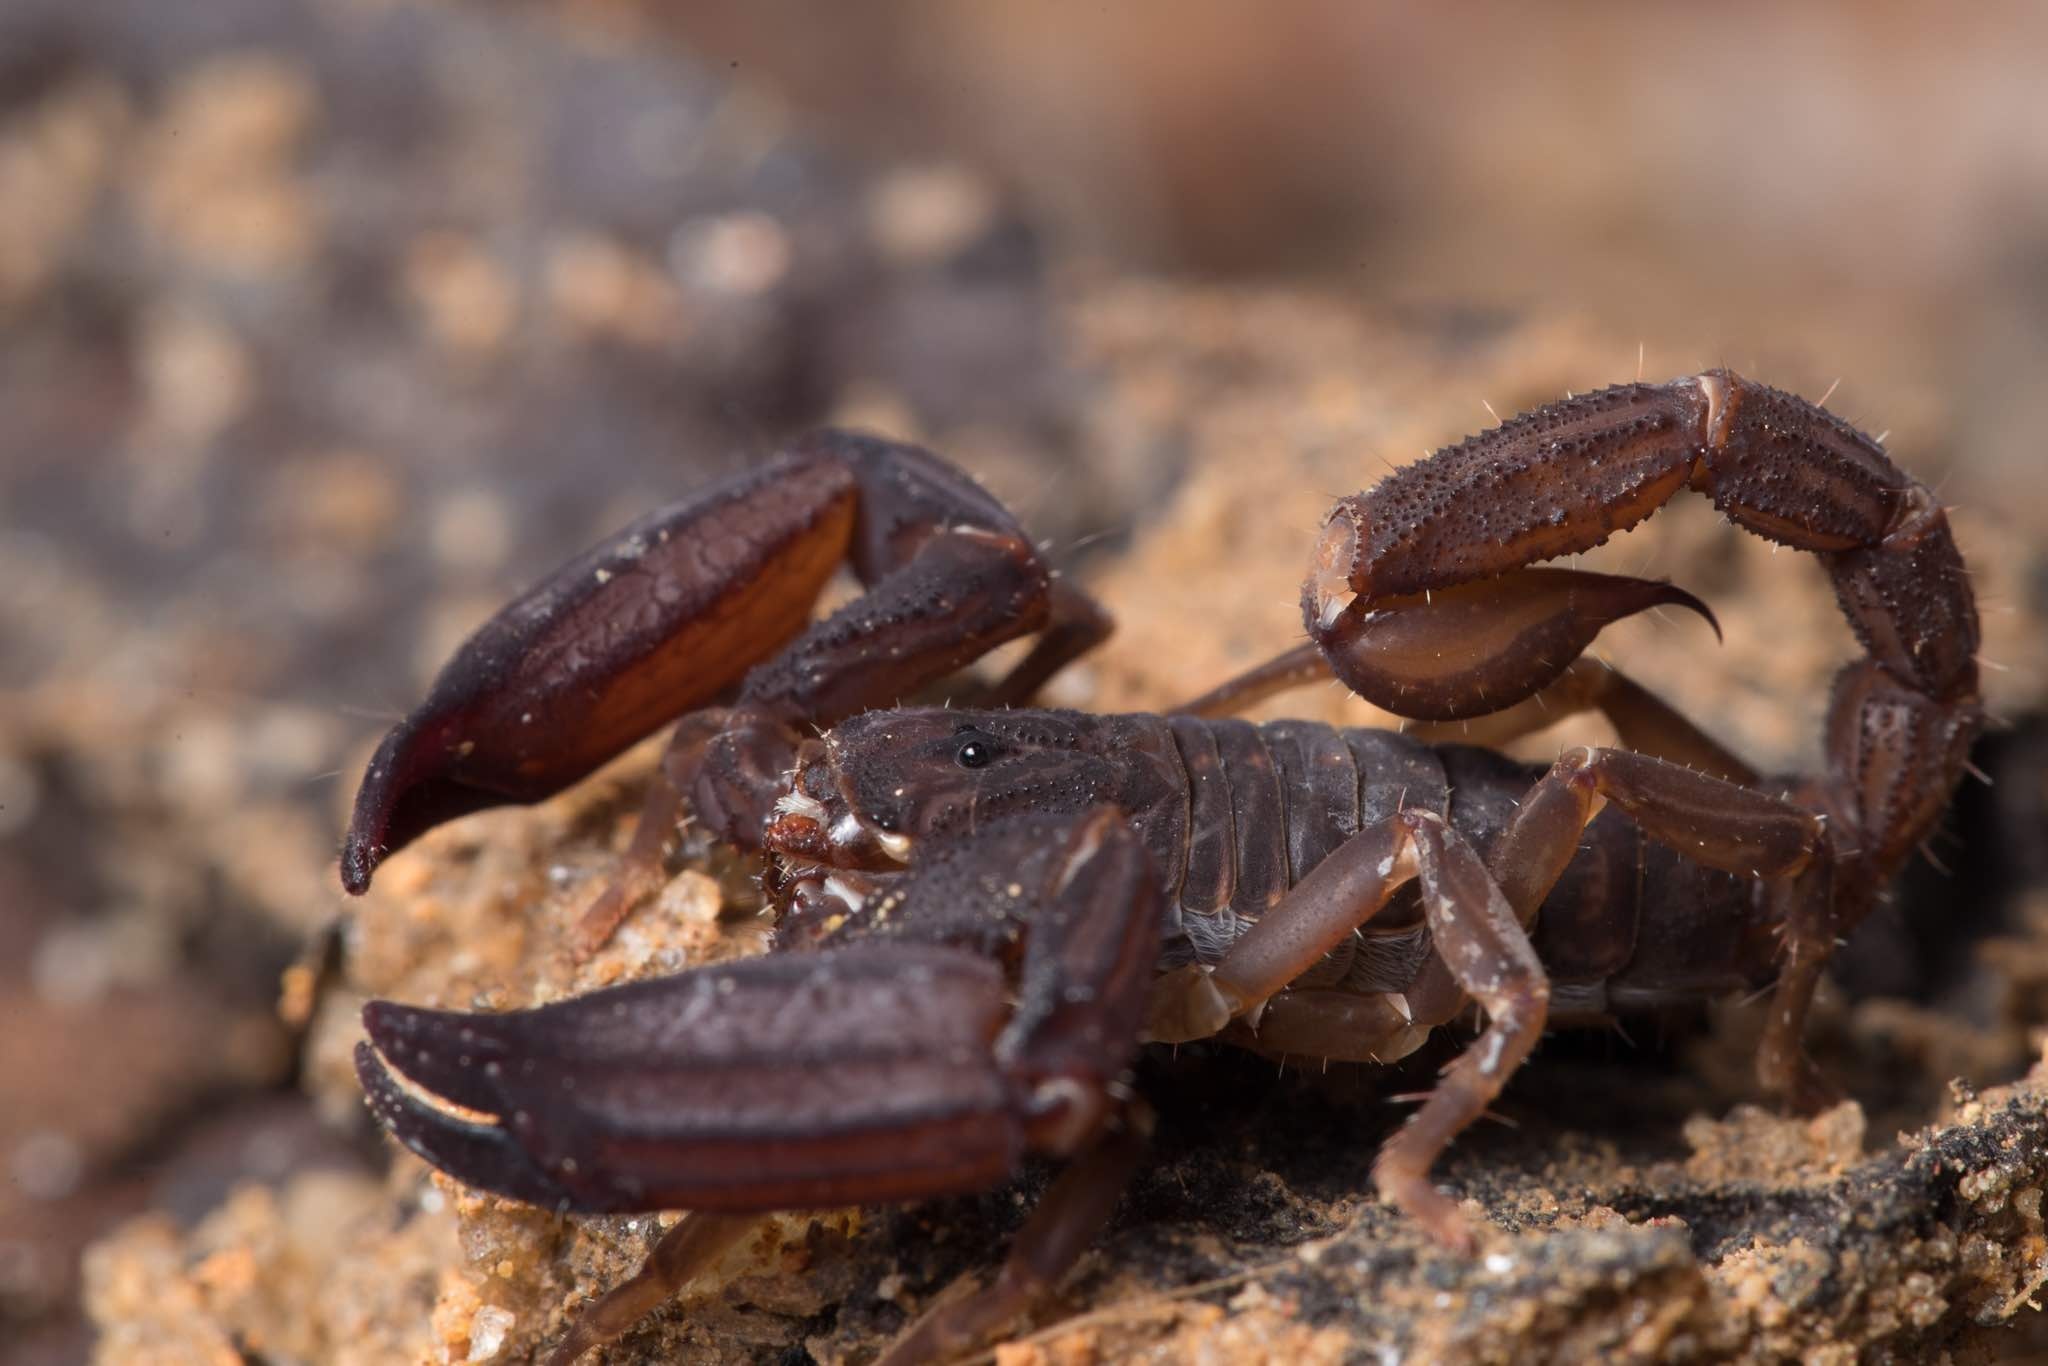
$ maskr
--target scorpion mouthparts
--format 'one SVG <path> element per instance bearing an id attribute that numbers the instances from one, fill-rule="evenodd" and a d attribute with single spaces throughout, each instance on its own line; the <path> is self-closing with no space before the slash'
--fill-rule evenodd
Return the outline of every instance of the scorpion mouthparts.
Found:
<path id="1" fill-rule="evenodd" d="M 822 863 L 829 861 L 830 849 L 824 826 L 811 816 L 786 812 L 772 820 L 763 830 L 763 843 L 769 849 L 781 854 Z"/>

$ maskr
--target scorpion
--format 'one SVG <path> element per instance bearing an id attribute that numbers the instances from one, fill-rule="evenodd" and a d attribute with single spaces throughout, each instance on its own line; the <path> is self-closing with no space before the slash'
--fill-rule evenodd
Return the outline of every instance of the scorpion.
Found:
<path id="1" fill-rule="evenodd" d="M 1126 1072 L 1141 1042 L 1219 1038 L 1279 1056 L 1390 1063 L 1477 1003 L 1485 1022 L 1374 1160 L 1376 1190 L 1445 1246 L 1470 1251 L 1474 1230 L 1429 1174 L 1436 1157 L 1492 1100 L 1549 1027 L 1751 989 L 1771 993 L 1756 1073 L 1764 1093 L 1802 1110 L 1831 1099 L 1801 1035 L 1825 963 L 1940 818 L 1981 725 L 1975 600 L 1942 506 L 1863 432 L 1800 397 L 1718 370 L 1568 396 L 1444 449 L 1337 503 L 1318 534 L 1301 600 L 1308 641 L 1163 717 L 1028 709 L 1040 686 L 1107 636 L 1109 615 L 1048 564 L 1013 515 L 968 476 L 923 448 L 831 430 L 798 441 L 780 459 L 643 519 L 514 600 L 467 642 L 371 759 L 343 845 L 341 878 L 361 893 L 384 855 L 452 816 L 547 797 L 677 717 L 629 846 L 573 934 L 590 951 L 661 882 L 683 818 L 764 859 L 779 951 L 523 1010 L 467 1014 L 372 1000 L 355 1060 L 370 1105 L 400 1143 L 465 1184 L 564 1212 L 686 1210 L 636 1274 L 582 1311 L 551 1359 L 561 1364 L 624 1333 L 769 1213 L 989 1190 L 1031 1154 L 1068 1160 L 989 1284 L 914 1321 L 884 1360 L 927 1361 L 978 1343 L 1058 1282 L 1110 1215 L 1152 1123 Z M 1583 653 L 1606 624 L 1662 604 L 1713 614 L 1674 585 L 1544 565 L 1599 545 L 1690 487 L 1745 530 L 1819 557 L 1863 651 L 1834 680 L 1820 776 L 1761 776 L 1646 688 Z M 1328 677 L 1420 727 L 1405 733 L 1231 716 L 1284 687 Z M 1605 715 L 1620 743 L 1570 749 L 1546 768 L 1446 738 L 1450 725 L 1484 717 L 1493 743 L 1587 709 Z M 973 707 L 900 706 L 1006 641 L 1036 640 Z M 820 591 L 845 566 L 865 591 L 814 621 Z"/>

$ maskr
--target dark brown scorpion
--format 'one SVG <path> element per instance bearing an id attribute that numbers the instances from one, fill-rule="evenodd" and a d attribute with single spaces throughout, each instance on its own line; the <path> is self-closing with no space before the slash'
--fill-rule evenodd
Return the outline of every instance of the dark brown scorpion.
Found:
<path id="1" fill-rule="evenodd" d="M 565 1211 L 688 1210 L 637 1275 L 582 1313 L 555 1360 L 619 1336 L 768 1211 L 904 1200 L 991 1187 L 1033 1152 L 1071 1159 L 987 1289 L 926 1314 L 893 1347 L 890 1361 L 932 1358 L 984 1337 L 1063 1275 L 1107 1216 L 1142 1145 L 1149 1113 L 1122 1079 L 1139 1041 L 1222 1037 L 1289 1056 L 1390 1061 L 1476 1001 L 1487 1023 L 1376 1160 L 1378 1190 L 1450 1246 L 1470 1247 L 1473 1234 L 1428 1171 L 1554 1023 L 1776 983 L 1758 1072 L 1765 1091 L 1803 1108 L 1827 1095 L 1800 1039 L 1827 958 L 1938 820 L 1980 726 L 1974 597 L 1941 506 L 1865 435 L 1805 400 L 1717 370 L 1663 385 L 1628 384 L 1550 404 L 1394 473 L 1326 519 L 1302 598 L 1310 642 L 1167 717 L 1010 709 L 1110 629 L 1100 608 L 1048 568 L 1012 516 L 962 473 L 923 450 L 838 432 L 812 436 L 781 461 L 635 524 L 505 609 L 465 645 L 369 765 L 344 847 L 342 880 L 360 892 L 383 855 L 450 816 L 553 794 L 668 719 L 682 716 L 627 858 L 578 931 L 592 947 L 656 884 L 683 811 L 727 841 L 766 853 L 783 952 L 498 1015 L 370 1003 L 357 1065 L 372 1106 L 402 1144 L 468 1184 Z M 1707 608 L 1668 584 L 1533 565 L 1594 547 L 1691 487 L 1750 532 L 1819 556 L 1864 651 L 1834 682 L 1821 776 L 1762 778 L 1645 690 L 1580 654 L 1606 624 L 1659 603 Z M 1572 749 L 1546 769 L 1401 733 L 1220 719 L 1250 699 L 1330 673 L 1381 707 L 1430 723 L 1491 715 L 1501 736 L 1589 707 L 1606 714 L 1624 747 Z M 894 707 L 1004 642 L 1036 633 L 1038 642 L 977 710 Z M 815 623 L 811 605 L 842 564 L 867 591 Z M 481 1117 L 456 1117 L 402 1086 L 392 1073 Z"/>

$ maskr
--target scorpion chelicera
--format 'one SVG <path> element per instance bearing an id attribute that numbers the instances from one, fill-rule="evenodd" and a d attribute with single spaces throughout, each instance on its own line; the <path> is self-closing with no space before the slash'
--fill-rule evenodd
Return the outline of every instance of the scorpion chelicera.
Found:
<path id="1" fill-rule="evenodd" d="M 891 1348 L 890 1361 L 925 1360 L 979 1340 L 1062 1276 L 1106 1218 L 1142 1147 L 1150 1112 L 1123 1078 L 1140 1042 L 1222 1037 L 1276 1055 L 1388 1062 L 1476 1001 L 1486 1023 L 1375 1161 L 1378 1191 L 1449 1246 L 1471 1248 L 1474 1233 L 1428 1172 L 1553 1024 L 1775 984 L 1758 1065 L 1764 1090 L 1799 1108 L 1828 1096 L 1800 1036 L 1825 961 L 1940 817 L 1981 724 L 1974 597 L 1942 507 L 1872 440 L 1814 404 L 1724 371 L 1567 397 L 1437 453 L 1339 503 L 1323 525 L 1302 597 L 1309 642 L 1165 717 L 1023 709 L 1041 683 L 1106 636 L 1108 616 L 1049 568 L 1013 516 L 965 475 L 921 448 L 826 431 L 769 465 L 647 518 L 559 571 L 480 629 L 372 758 L 344 844 L 342 881 L 360 893 L 382 856 L 448 817 L 552 794 L 678 715 L 630 849 L 574 933 L 591 949 L 659 882 L 682 816 L 765 857 L 781 952 L 496 1015 L 369 1003 L 357 1067 L 373 1108 L 402 1144 L 469 1185 L 565 1211 L 687 1210 L 636 1275 L 585 1310 L 554 1355 L 561 1363 L 624 1332 L 766 1213 L 987 1189 L 1033 1153 L 1070 1159 L 987 1288 L 925 1314 Z M 1638 684 L 1581 654 L 1605 624 L 1661 603 L 1708 610 L 1674 585 L 1536 565 L 1597 546 L 1690 486 L 1748 531 L 1819 556 L 1864 651 L 1835 680 L 1819 777 L 1762 777 Z M 1228 719 L 1250 699 L 1331 674 L 1382 708 L 1438 727 L 1405 733 Z M 1493 742 L 1586 708 L 1605 714 L 1621 746 L 1572 748 L 1545 770 L 1472 745 L 1427 743 L 1449 723 L 1484 716 Z M 1002 643 L 1035 634 L 1035 645 L 969 709 L 896 706 Z M 866 592 L 816 622 L 812 603 L 843 564 Z"/>

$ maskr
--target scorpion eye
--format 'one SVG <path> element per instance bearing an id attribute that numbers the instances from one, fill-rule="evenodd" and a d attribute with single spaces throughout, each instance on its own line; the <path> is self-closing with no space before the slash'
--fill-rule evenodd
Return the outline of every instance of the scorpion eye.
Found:
<path id="1" fill-rule="evenodd" d="M 970 737 L 960 743 L 955 756 L 957 764 L 964 769 L 980 769 L 995 759 L 995 746 L 984 738 Z"/>

